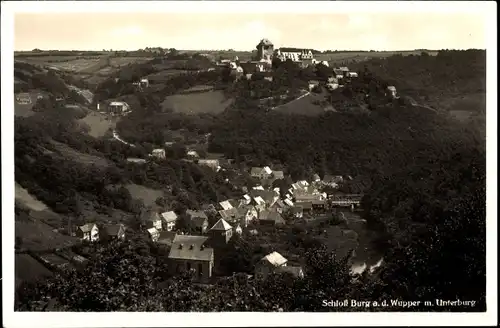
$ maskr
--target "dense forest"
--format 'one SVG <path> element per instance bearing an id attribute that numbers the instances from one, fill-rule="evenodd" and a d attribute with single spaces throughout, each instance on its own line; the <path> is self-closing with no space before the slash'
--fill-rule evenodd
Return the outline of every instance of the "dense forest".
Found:
<path id="1" fill-rule="evenodd" d="M 375 101 L 365 113 L 329 112 L 317 117 L 268 113 L 250 105 L 253 95 L 246 89 L 261 90 L 300 89 L 314 73 L 319 80 L 322 70 L 305 72 L 286 65 L 276 69 L 281 77 L 270 82 L 259 77 L 237 83 L 227 91 L 237 97 L 236 106 L 219 115 L 186 116 L 169 112 L 159 114 L 159 93 L 155 98 L 144 92 L 140 97 L 141 108 L 119 121 L 120 136 L 132 142 L 161 145 L 168 136 L 158 131 L 186 129 L 199 135 L 210 132 L 209 150 L 251 165 L 282 164 L 293 179 L 308 178 L 313 172 L 355 176 L 367 181 L 362 202 L 363 216 L 370 228 L 379 232 L 379 242 L 385 250 L 383 267 L 376 275 L 365 275 L 355 282 L 349 277 L 347 259 L 337 258 L 311 236 L 307 242 L 309 253 L 304 255 L 306 279 L 297 280 L 285 275 L 274 275 L 263 281 L 240 274 L 224 277 L 214 285 L 202 287 L 192 284 L 189 277 L 169 277 L 159 249 L 135 240 L 119 245 L 97 245 L 89 267 L 81 272 L 67 272 L 34 286 L 21 287 L 16 299 L 16 309 L 28 311 L 38 308 L 40 301 L 50 298 L 57 300 L 56 309 L 70 311 L 344 311 L 347 309 L 321 307 L 322 299 L 382 300 L 387 299 L 416 300 L 476 300 L 474 308 L 449 307 L 417 308 L 422 311 L 484 311 L 486 292 L 486 210 L 486 143 L 474 126 L 458 124 L 441 114 L 412 107 L 404 102 Z M 43 201 L 61 212 L 72 213 L 77 211 L 78 197 L 86 197 L 106 206 L 115 206 L 127 211 L 136 211 L 125 190 L 109 191 L 105 186 L 129 181 L 158 188 L 173 184 L 172 199 L 179 210 L 218 200 L 233 193 L 219 175 L 178 159 L 138 166 L 130 166 L 123 160 L 129 156 L 144 156 L 151 150 L 140 146 L 133 148 L 107 140 L 91 138 L 58 112 L 47 111 L 30 118 L 16 118 L 16 180 Z M 458 93 L 484 91 L 484 51 L 453 52 L 443 51 L 434 57 L 424 55 L 370 60 L 360 68 L 362 83 L 346 89 L 355 94 L 380 95 L 385 86 L 394 83 L 404 93 L 426 97 L 453 97 Z M 45 150 L 57 152 L 50 139 L 65 143 L 82 153 L 102 156 L 113 164 L 106 168 L 84 165 L 49 154 Z M 237 245 L 239 256 L 229 272 L 247 272 L 256 252 L 243 240 Z M 100 87 L 104 97 L 108 83 L 114 96 L 123 93 L 122 86 L 111 87 L 111 79 Z M 163 90 L 177 90 L 185 87 L 180 77 L 174 86 L 167 83 Z M 400 311 L 404 309 L 392 307 L 349 310 Z M 206 76 L 207 80 L 220 78 L 215 75 Z"/>

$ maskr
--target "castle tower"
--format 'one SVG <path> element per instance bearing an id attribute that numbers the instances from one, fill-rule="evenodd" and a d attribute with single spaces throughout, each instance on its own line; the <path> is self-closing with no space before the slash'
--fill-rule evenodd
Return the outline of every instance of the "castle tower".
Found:
<path id="1" fill-rule="evenodd" d="M 256 47 L 257 49 L 257 60 L 267 59 L 271 59 L 273 55 L 274 51 L 274 45 L 267 39 L 262 39 Z"/>

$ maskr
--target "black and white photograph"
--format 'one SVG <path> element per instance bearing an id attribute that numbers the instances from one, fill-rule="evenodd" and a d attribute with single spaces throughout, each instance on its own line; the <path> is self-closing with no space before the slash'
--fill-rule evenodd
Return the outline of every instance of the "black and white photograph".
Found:
<path id="1" fill-rule="evenodd" d="M 377 1 L 10 1 L 2 3 L 2 287 L 4 327 L 209 327 L 216 326 L 497 325 L 497 47 L 496 2 Z"/>

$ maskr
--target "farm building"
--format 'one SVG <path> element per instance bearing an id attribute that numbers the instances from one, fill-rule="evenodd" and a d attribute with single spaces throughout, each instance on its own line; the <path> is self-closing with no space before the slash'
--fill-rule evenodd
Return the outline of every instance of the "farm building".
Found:
<path id="1" fill-rule="evenodd" d="M 29 93 L 20 93 L 16 95 L 16 102 L 19 104 L 31 104 L 32 102 L 32 101 L 31 97 Z"/>
<path id="2" fill-rule="evenodd" d="M 111 224 L 113 225 L 108 225 L 104 226 L 104 228 L 100 230 L 101 235 L 101 239 L 108 240 L 125 240 L 125 236 L 126 228 L 123 224 Z"/>
<path id="3" fill-rule="evenodd" d="M 265 210 L 266 211 L 262 211 L 259 215 L 259 221 L 261 224 L 272 225 L 282 225 L 286 223 L 281 214 L 274 210 L 269 211 Z"/>
<path id="4" fill-rule="evenodd" d="M 220 167 L 219 163 L 220 164 L 218 159 L 199 159 L 198 162 L 199 165 L 206 166 L 214 170 L 218 170 Z"/>
<path id="5" fill-rule="evenodd" d="M 167 231 L 172 231 L 175 227 L 178 217 L 174 211 L 169 211 L 161 214 L 163 229 Z"/>
<path id="6" fill-rule="evenodd" d="M 281 255 L 277 252 L 272 252 L 261 259 L 256 265 L 255 269 L 255 273 L 256 277 L 261 278 L 266 278 L 270 273 L 274 272 L 278 268 L 287 266 L 288 260 Z"/>
<path id="7" fill-rule="evenodd" d="M 206 214 L 202 211 L 192 210 L 186 210 L 186 216 L 188 217 L 190 229 L 195 232 L 200 234 L 204 234 L 207 231 L 208 227 L 208 218 Z"/>
<path id="8" fill-rule="evenodd" d="M 99 240 L 99 230 L 96 224 L 92 223 L 88 223 L 84 225 L 77 228 L 76 236 L 80 238 L 85 241 L 88 241 L 93 242 Z"/>
<path id="9" fill-rule="evenodd" d="M 166 158 L 166 154 L 165 149 L 160 148 L 158 149 L 153 149 L 151 156 L 158 159 L 164 159 Z"/>
<path id="10" fill-rule="evenodd" d="M 130 107 L 126 102 L 120 101 L 112 101 L 114 102 L 110 102 L 108 106 L 108 112 L 109 112 L 113 114 L 123 114 L 130 111 Z"/>

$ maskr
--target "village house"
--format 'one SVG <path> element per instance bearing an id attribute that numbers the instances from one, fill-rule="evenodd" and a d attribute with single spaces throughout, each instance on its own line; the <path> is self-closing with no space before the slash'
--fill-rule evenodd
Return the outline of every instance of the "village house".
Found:
<path id="1" fill-rule="evenodd" d="M 219 201 L 217 208 L 219 210 L 228 210 L 233 208 L 233 206 L 229 200 L 224 201 L 220 202 Z"/>
<path id="2" fill-rule="evenodd" d="M 156 242 L 158 240 L 160 231 L 155 228 L 156 227 L 151 227 L 146 230 L 148 234 L 149 239 L 153 242 Z"/>
<path id="3" fill-rule="evenodd" d="M 158 159 L 164 159 L 166 158 L 166 154 L 165 149 L 158 148 L 160 149 L 153 149 L 151 156 Z"/>
<path id="4" fill-rule="evenodd" d="M 240 220 L 240 224 L 241 226 L 246 228 L 249 224 L 258 219 L 258 212 L 256 208 L 254 206 L 250 205 L 243 205 L 245 206 L 240 206 L 238 209 Z"/>
<path id="5" fill-rule="evenodd" d="M 255 269 L 255 276 L 260 279 L 264 279 L 270 274 L 274 272 L 278 268 L 287 266 L 288 260 L 281 255 L 277 252 L 272 252 L 264 257 L 256 264 Z"/>
<path id="6" fill-rule="evenodd" d="M 282 225 L 286 224 L 286 222 L 281 215 L 281 214 L 274 210 L 264 210 L 266 211 L 262 211 L 259 215 L 259 222 L 260 224 L 269 225 Z"/>
<path id="7" fill-rule="evenodd" d="M 258 197 L 263 200 L 266 207 L 270 207 L 279 199 L 279 195 L 277 195 L 274 191 L 270 190 L 266 190 L 254 189 L 249 192 L 250 196 L 254 198 L 256 203 L 255 205 L 262 205 L 255 199 Z"/>
<path id="8" fill-rule="evenodd" d="M 77 237 L 85 241 L 87 241 L 94 242 L 99 240 L 99 230 L 96 224 L 92 223 L 88 223 L 86 224 L 78 227 L 76 234 Z"/>
<path id="9" fill-rule="evenodd" d="M 162 224 L 162 226 L 163 230 L 170 231 L 172 231 L 175 227 L 178 217 L 174 211 L 169 211 L 161 214 Z"/>
<path id="10" fill-rule="evenodd" d="M 303 216 L 303 207 L 299 205 L 298 205 L 291 207 L 289 210 L 290 216 L 294 218 L 302 218 Z"/>
<path id="11" fill-rule="evenodd" d="M 393 86 L 388 86 L 387 89 L 386 95 L 387 95 L 393 98 L 398 98 L 396 88 Z"/>
<path id="12" fill-rule="evenodd" d="M 32 102 L 31 95 L 28 93 L 18 93 L 15 98 L 16 98 L 16 102 L 19 104 L 31 104 Z"/>
<path id="13" fill-rule="evenodd" d="M 287 205 L 285 204 L 283 200 L 279 199 L 269 208 L 272 210 L 274 210 L 281 214 L 287 209 Z"/>
<path id="14" fill-rule="evenodd" d="M 272 175 L 273 171 L 267 166 L 263 167 L 252 167 L 250 173 L 251 176 L 255 178 L 262 179 L 266 179 L 270 177 Z"/>
<path id="15" fill-rule="evenodd" d="M 284 202 L 286 206 L 290 207 L 294 206 L 294 204 L 292 200 L 290 200 L 292 199 L 288 197 L 284 199 L 283 202 Z M 289 196 L 288 193 L 287 196 Z"/>
<path id="16" fill-rule="evenodd" d="M 272 174 L 272 176 L 275 180 L 284 179 L 284 172 L 279 170 L 278 171 L 274 171 L 273 169 Z"/>
<path id="17" fill-rule="evenodd" d="M 100 239 L 103 240 L 125 240 L 125 236 L 126 228 L 123 224 L 113 224 L 111 225 L 105 225 L 100 231 Z"/>
<path id="18" fill-rule="evenodd" d="M 199 154 L 194 150 L 188 150 L 186 154 L 188 158 L 194 159 L 198 159 L 199 158 Z"/>
<path id="19" fill-rule="evenodd" d="M 363 196 L 362 194 L 344 194 L 338 193 L 340 194 L 335 194 L 331 196 L 329 200 L 330 204 L 334 207 L 350 207 L 352 211 L 353 210 L 357 207 L 359 207 Z"/>
<path id="20" fill-rule="evenodd" d="M 351 78 L 356 78 L 358 77 L 358 73 L 356 72 L 347 72 L 346 75 L 346 77 Z"/>
<path id="21" fill-rule="evenodd" d="M 147 229 L 154 228 L 157 230 L 162 230 L 162 220 L 159 214 L 155 211 L 151 209 L 147 209 L 142 212 L 141 217 L 141 221 L 145 228 Z"/>
<path id="22" fill-rule="evenodd" d="M 188 224 L 191 230 L 196 233 L 203 234 L 207 231 L 208 227 L 208 218 L 206 214 L 202 211 L 190 210 L 186 210 L 186 214 L 188 218 Z"/>
<path id="23" fill-rule="evenodd" d="M 216 170 L 220 169 L 220 163 L 218 159 L 199 159 L 197 163 L 202 166 L 206 166 L 214 170 Z"/>
<path id="24" fill-rule="evenodd" d="M 320 82 L 316 80 L 310 80 L 309 82 L 308 80 L 308 85 L 309 91 L 312 91 L 314 88 L 319 86 L 320 84 Z"/>
<path id="25" fill-rule="evenodd" d="M 321 200 L 317 199 L 319 200 L 313 200 L 312 203 L 312 209 L 316 212 L 322 212 L 326 210 L 326 200 Z"/>
<path id="26" fill-rule="evenodd" d="M 303 279 L 305 275 L 303 270 L 302 267 L 298 266 L 290 266 L 286 265 L 288 266 L 281 266 L 276 269 L 275 272 L 279 273 L 288 274 L 292 275 L 294 278 Z"/>
<path id="27" fill-rule="evenodd" d="M 337 80 L 340 80 L 344 78 L 344 72 L 341 70 L 337 68 L 334 68 L 333 71 L 334 75 Z"/>
<path id="28" fill-rule="evenodd" d="M 312 202 L 310 201 L 306 201 L 308 202 L 297 202 L 296 201 L 295 206 L 300 206 L 302 208 L 302 212 L 303 214 L 307 214 L 311 212 L 313 209 Z"/>
<path id="29" fill-rule="evenodd" d="M 218 216 L 222 219 L 233 224 L 235 224 L 239 222 L 240 216 L 239 210 L 235 208 L 231 208 L 226 210 L 221 210 L 218 212 Z"/>
<path id="30" fill-rule="evenodd" d="M 208 237 L 203 236 L 177 235 L 174 239 L 168 256 L 169 264 L 168 268 L 170 269 L 172 274 L 177 274 L 188 271 L 192 271 L 197 281 L 206 282 L 211 278 L 214 265 L 214 248 L 208 247 L 207 243 Z"/>
<path id="31" fill-rule="evenodd" d="M 345 181 L 344 180 L 342 176 L 338 175 L 325 175 L 322 181 L 322 184 L 328 186 L 335 188 L 336 188 L 341 184 Z"/>
<path id="32" fill-rule="evenodd" d="M 122 114 L 126 113 L 130 111 L 130 107 L 126 102 L 120 101 L 112 101 L 114 102 L 110 102 L 108 106 L 108 112 L 114 114 Z"/>

